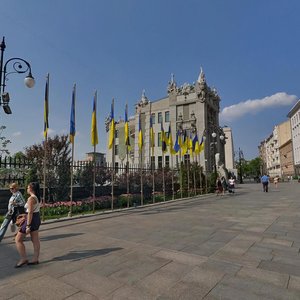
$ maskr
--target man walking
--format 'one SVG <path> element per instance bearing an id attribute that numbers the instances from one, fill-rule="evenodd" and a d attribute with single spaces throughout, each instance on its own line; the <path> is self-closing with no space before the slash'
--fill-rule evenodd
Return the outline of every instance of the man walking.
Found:
<path id="1" fill-rule="evenodd" d="M 265 174 L 261 177 L 261 182 L 263 186 L 263 190 L 264 192 L 268 192 L 269 176 Z"/>

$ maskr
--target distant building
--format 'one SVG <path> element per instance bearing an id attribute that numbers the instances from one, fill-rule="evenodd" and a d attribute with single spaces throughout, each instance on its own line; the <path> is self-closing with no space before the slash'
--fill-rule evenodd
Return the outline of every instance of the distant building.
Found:
<path id="1" fill-rule="evenodd" d="M 87 153 L 86 154 L 86 160 L 89 161 L 93 161 L 94 155 L 95 153 L 95 161 L 96 163 L 101 165 L 105 165 L 106 162 L 105 155 L 104 153 L 97 152 L 93 153 L 95 152 L 89 152 Z"/>
<path id="2" fill-rule="evenodd" d="M 298 101 L 290 111 L 287 116 L 289 117 L 290 121 L 291 128 L 292 142 L 293 151 L 294 167 L 295 175 L 300 175 L 300 100 L 298 100 Z"/>
<path id="3" fill-rule="evenodd" d="M 281 175 L 283 179 L 287 179 L 289 175 L 290 176 L 293 176 L 294 174 L 293 150 L 292 144 L 291 131 L 290 120 L 288 120 L 278 125 L 279 148 L 280 157 L 281 171 Z"/>
<path id="4" fill-rule="evenodd" d="M 166 165 L 174 165 L 179 162 L 179 155 L 173 156 L 173 161 L 168 149 L 164 156 L 164 163 L 161 142 L 162 127 L 167 135 L 170 125 L 174 145 L 177 131 L 184 132 L 193 137 L 197 134 L 199 139 L 205 136 L 205 148 L 198 157 L 193 157 L 188 154 L 184 157 L 184 161 L 196 161 L 201 164 L 206 171 L 213 171 L 216 162 L 217 167 L 226 166 L 225 151 L 224 147 L 225 142 L 223 129 L 219 125 L 220 98 L 215 88 L 208 87 L 203 71 L 201 70 L 198 80 L 192 84 L 186 83 L 178 87 L 173 75 L 168 85 L 167 90 L 167 96 L 161 99 L 150 102 L 143 91 L 142 96 L 136 106 L 135 115 L 129 119 L 130 139 L 131 149 L 128 155 L 129 162 L 138 165 L 140 162 L 140 154 L 138 146 L 139 114 L 141 117 L 141 125 L 143 136 L 143 148 L 141 158 L 143 166 L 155 165 L 155 167 L 161 167 L 163 163 Z M 121 120 L 116 123 L 115 156 L 115 162 L 116 166 L 126 163 L 127 157 L 124 134 L 125 121 Z M 231 129 L 227 140 L 230 144 L 228 148 L 230 168 L 233 164 L 233 151 Z M 150 117 L 152 121 L 155 137 L 154 153 L 152 153 L 150 146 Z M 107 162 L 112 163 L 112 151 L 107 149 Z M 216 132 L 216 138 L 212 137 L 212 132 Z"/>
<path id="5" fill-rule="evenodd" d="M 234 158 L 234 147 L 232 131 L 230 127 L 226 126 L 224 126 L 223 129 L 226 139 L 225 148 L 225 164 L 228 171 L 235 173 L 237 176 L 236 169 Z"/>

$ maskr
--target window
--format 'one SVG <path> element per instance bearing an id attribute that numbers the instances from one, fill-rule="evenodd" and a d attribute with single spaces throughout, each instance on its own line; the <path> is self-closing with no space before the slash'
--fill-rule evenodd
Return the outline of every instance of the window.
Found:
<path id="1" fill-rule="evenodd" d="M 151 156 L 151 170 L 152 168 L 155 169 L 155 156 Z"/>
<path id="2" fill-rule="evenodd" d="M 170 163 L 169 156 L 165 156 L 165 166 L 169 167 Z"/>
<path id="3" fill-rule="evenodd" d="M 170 122 L 170 115 L 169 111 L 166 111 L 165 114 L 165 122 Z"/>
<path id="4" fill-rule="evenodd" d="M 158 114 L 158 123 L 162 123 L 163 119 L 162 121 L 162 114 L 160 111 Z"/>
<path id="5" fill-rule="evenodd" d="M 115 170 L 116 174 L 118 171 L 118 167 L 119 163 L 117 162 L 115 162 Z"/>
<path id="6" fill-rule="evenodd" d="M 115 138 L 118 138 L 118 129 L 116 129 L 115 132 Z"/>
<path id="7" fill-rule="evenodd" d="M 157 136 L 158 136 L 158 144 L 157 142 L 158 147 L 161 147 L 162 145 L 161 136 L 161 132 L 159 132 Z"/>
<path id="8" fill-rule="evenodd" d="M 152 124 L 155 124 L 155 113 L 152 113 L 151 116 L 152 120 Z"/>
<path id="9" fill-rule="evenodd" d="M 118 145 L 115 145 L 115 153 L 113 154 L 118 155 Z"/>
<path id="10" fill-rule="evenodd" d="M 162 156 L 158 156 L 158 168 L 161 169 L 162 167 Z"/>

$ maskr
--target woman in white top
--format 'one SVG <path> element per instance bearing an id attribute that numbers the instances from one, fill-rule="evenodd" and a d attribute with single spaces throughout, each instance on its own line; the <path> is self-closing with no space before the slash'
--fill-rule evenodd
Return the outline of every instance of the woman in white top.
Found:
<path id="1" fill-rule="evenodd" d="M 39 233 L 38 231 L 41 223 L 40 216 L 40 188 L 38 182 L 31 182 L 27 188 L 27 192 L 29 196 L 25 205 L 27 216 L 26 222 L 21 226 L 15 238 L 16 246 L 20 256 L 20 260 L 15 266 L 17 269 L 25 265 L 35 265 L 39 263 L 40 246 Z M 23 240 L 27 234 L 30 234 L 33 245 L 34 252 L 32 260 L 29 262 L 27 258 L 25 246 Z"/>

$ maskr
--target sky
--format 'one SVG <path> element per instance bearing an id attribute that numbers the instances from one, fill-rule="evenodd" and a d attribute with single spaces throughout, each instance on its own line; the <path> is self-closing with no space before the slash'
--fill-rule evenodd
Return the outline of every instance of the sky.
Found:
<path id="1" fill-rule="evenodd" d="M 10 93 L 12 115 L 7 115 L 0 109 L 0 124 L 7 127 L 1 134 L 11 140 L 8 148 L 12 154 L 34 144 L 43 143 L 44 101 L 46 75 L 50 73 L 49 108 L 49 136 L 69 134 L 72 88 L 76 82 L 76 120 L 75 159 L 84 159 L 87 152 L 93 151 L 90 140 L 91 120 L 94 92 L 98 91 L 98 107 L 97 116 L 99 137 L 98 152 L 106 152 L 107 140 L 104 121 L 110 112 L 111 99 L 115 98 L 115 118 L 124 117 L 125 105 L 128 101 L 129 115 L 134 115 L 134 108 L 144 90 L 149 100 L 154 101 L 167 96 L 167 86 L 173 72 L 178 85 L 196 82 L 202 66 L 209 86 L 216 88 L 220 97 L 220 125 L 232 127 L 235 150 L 242 149 L 245 159 L 252 159 L 258 156 L 258 144 L 271 134 L 274 126 L 287 120 L 287 113 L 300 97 L 299 20 L 300 2 L 296 0 L 202 0 L 62 0 L 1 0 L 0 38 L 5 35 L 6 47 L 3 61 L 15 57 L 20 57 L 30 62 L 36 83 L 33 89 L 25 88 L 22 74 L 10 74 L 6 89 Z"/>

